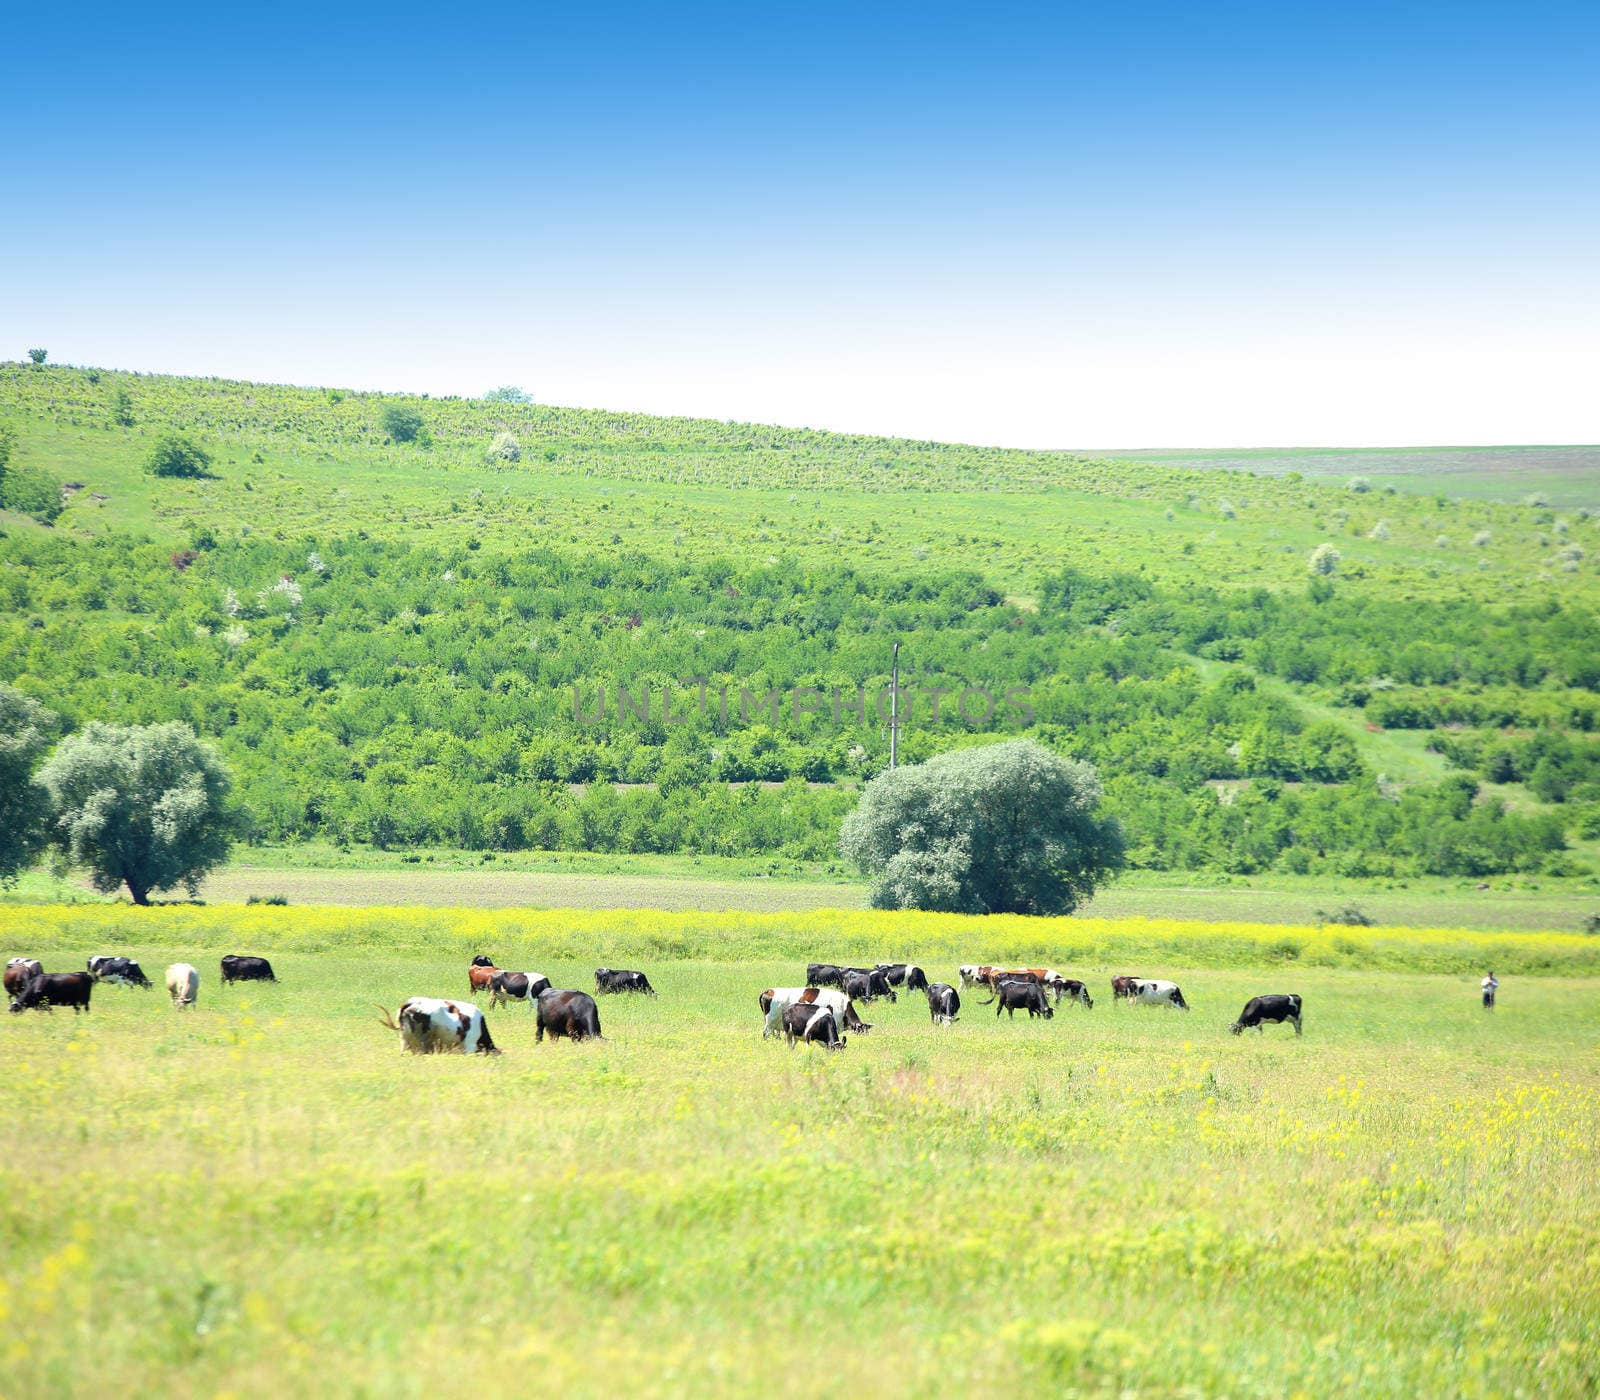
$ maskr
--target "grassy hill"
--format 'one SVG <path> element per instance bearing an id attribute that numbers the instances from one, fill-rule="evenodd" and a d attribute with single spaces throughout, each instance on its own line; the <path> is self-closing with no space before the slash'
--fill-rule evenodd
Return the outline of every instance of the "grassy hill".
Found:
<path id="1" fill-rule="evenodd" d="M 222 744 L 261 840 L 776 855 L 825 862 L 853 788 L 886 760 L 884 724 L 847 708 L 857 685 L 881 686 L 894 638 L 911 685 L 1027 689 L 1032 715 L 973 725 L 914 703 L 903 747 L 908 758 L 1022 731 L 1098 764 L 1140 864 L 1158 869 L 1462 875 L 1588 870 L 1600 823 L 1596 520 L 1589 512 L 1410 493 L 1383 486 L 1224 468 L 993 449 L 462 399 L 440 400 L 68 368 L 0 365 L 0 420 L 17 438 L 11 468 L 67 484 L 65 506 L 49 527 L 16 512 L 0 514 L 0 674 L 75 722 L 183 718 Z M 143 469 L 154 442 L 177 429 L 213 452 L 208 477 L 158 480 Z M 572 702 L 621 685 L 652 690 L 652 719 L 577 723 Z M 660 691 L 698 676 L 730 689 L 734 712 L 660 718 Z M 795 687 L 845 691 L 844 718 L 793 712 Z M 416 441 L 394 442 L 384 415 L 398 406 L 421 419 Z M 1332 575 L 1311 579 L 1307 557 L 1325 543 L 1340 555 Z M 756 699 L 751 723 L 737 715 L 741 688 Z"/>

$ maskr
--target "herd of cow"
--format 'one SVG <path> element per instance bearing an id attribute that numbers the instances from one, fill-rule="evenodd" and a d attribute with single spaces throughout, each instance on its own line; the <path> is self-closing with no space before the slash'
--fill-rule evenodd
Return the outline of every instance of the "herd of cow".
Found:
<path id="1" fill-rule="evenodd" d="M 906 963 L 882 963 L 870 968 L 810 962 L 805 987 L 765 988 L 758 1000 L 765 1019 L 764 1037 L 782 1033 L 790 1046 L 803 1042 L 840 1050 L 847 1042 L 846 1031 L 864 1033 L 872 1029 L 856 1011 L 856 1002 L 897 1001 L 897 988 L 924 992 L 933 1024 L 953 1024 L 960 1010 L 960 994 L 951 984 L 929 981 L 922 967 Z M 1095 1003 L 1086 984 L 1047 967 L 1011 968 L 977 964 L 958 968 L 963 987 L 987 987 L 991 996 L 980 1005 L 995 1005 L 997 1019 L 1003 1011 L 1013 1020 L 1017 1010 L 1025 1010 L 1030 1017 L 1053 1018 L 1055 1005 L 1066 999 L 1090 1010 Z M 1298 994 L 1272 994 L 1252 997 L 1231 1029 L 1236 1035 L 1251 1027 L 1261 1031 L 1267 1022 L 1292 1024 L 1297 1035 L 1302 1034 L 1302 1001 Z M 1120 975 L 1110 979 L 1114 1000 L 1189 1011 L 1180 987 L 1174 982 Z"/>
<path id="2" fill-rule="evenodd" d="M 804 987 L 766 988 L 757 999 L 765 1021 L 763 1038 L 782 1033 L 788 1044 L 818 1044 L 834 1051 L 845 1047 L 848 1032 L 869 1032 L 856 1007 L 879 1000 L 897 1001 L 899 989 L 924 992 L 933 1024 L 954 1024 L 961 1008 L 960 994 L 953 985 L 929 981 L 922 967 L 902 962 L 863 967 L 810 963 Z M 597 1003 L 587 992 L 555 988 L 544 974 L 498 968 L 490 957 L 478 955 L 468 967 L 468 995 L 488 995 L 492 1008 L 514 1001 L 526 1002 L 536 1016 L 536 1043 L 549 1036 L 577 1041 L 602 1038 Z M 46 973 L 37 959 L 11 958 L 4 971 L 4 985 L 12 1012 L 70 1006 L 77 1012 L 89 1010 L 91 990 L 98 982 L 149 989 L 152 985 L 134 958 L 105 955 L 88 958 L 86 972 Z M 414 1053 L 452 1052 L 498 1054 L 481 1010 L 473 1001 L 411 996 L 393 1014 L 381 1007 L 383 1024 L 400 1034 L 402 1049 Z M 978 963 L 959 967 L 962 986 L 987 988 L 995 1013 L 1050 1018 L 1063 999 L 1090 1010 L 1095 1003 L 1086 984 L 1045 967 L 1008 968 Z M 1297 1036 L 1302 1033 L 1302 1001 L 1296 993 L 1253 996 L 1230 1029 L 1235 1034 L 1270 1023 L 1292 1023 Z M 1180 987 L 1174 982 L 1120 975 L 1110 979 L 1114 1001 L 1189 1011 Z M 595 993 L 656 994 L 645 973 L 601 967 L 595 971 Z M 174 1007 L 192 1007 L 198 999 L 200 974 L 190 963 L 175 963 L 166 970 L 165 984 Z M 261 957 L 228 955 L 220 959 L 221 982 L 277 980 L 269 961 Z"/>

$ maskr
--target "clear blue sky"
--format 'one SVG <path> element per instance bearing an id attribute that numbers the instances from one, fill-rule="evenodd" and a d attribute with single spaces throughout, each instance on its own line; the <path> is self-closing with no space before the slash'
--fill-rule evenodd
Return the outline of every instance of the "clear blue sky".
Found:
<path id="1" fill-rule="evenodd" d="M 0 357 L 38 344 L 75 363 L 470 395 L 509 381 L 558 402 L 1027 445 L 1106 446 L 1600 440 L 1600 4 L 1470 4 L 681 7 L 361 6 L 20 5 L 7 8 L 0 202 Z"/>

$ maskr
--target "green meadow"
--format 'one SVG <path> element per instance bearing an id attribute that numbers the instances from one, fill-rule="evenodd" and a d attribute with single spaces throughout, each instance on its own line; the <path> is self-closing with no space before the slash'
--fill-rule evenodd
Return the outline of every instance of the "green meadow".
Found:
<path id="1" fill-rule="evenodd" d="M 199 1006 L 175 1013 L 162 992 L 98 987 L 92 1013 L 0 1017 L 13 1132 L 0 1164 L 6 1394 L 428 1395 L 463 1382 L 479 1394 L 834 1394 L 839 1391 L 1243 1395 L 1593 1394 L 1600 1309 L 1600 945 L 1574 937 L 1260 928 L 845 914 L 771 916 L 384 910 L 51 908 L 0 909 L 6 947 L 65 970 L 97 950 L 134 953 L 154 977 L 180 957 L 202 969 Z M 969 992 L 956 1026 L 933 1028 L 920 995 L 865 1009 L 874 1028 L 835 1054 L 762 1041 L 757 992 L 801 980 L 805 956 L 865 956 L 920 957 L 938 979 L 983 956 L 1039 956 L 1091 982 L 1098 1004 L 1037 1021 L 997 1019 Z M 488 1012 L 499 1058 L 405 1057 L 377 1014 L 412 994 L 462 995 L 472 951 L 588 988 L 596 962 L 647 969 L 659 998 L 601 998 L 603 1043 L 538 1045 L 525 1007 Z M 1195 1009 L 1188 1014 L 1113 1006 L 1106 980 L 1120 970 L 1177 977 Z M 1247 996 L 1275 989 L 1303 994 L 1306 1032 L 1227 1033 Z M 215 960 L 227 950 L 270 955 L 281 982 L 220 989 Z M 1500 1010 L 1479 1009 L 1475 981 L 1485 955 L 1502 961 Z"/>

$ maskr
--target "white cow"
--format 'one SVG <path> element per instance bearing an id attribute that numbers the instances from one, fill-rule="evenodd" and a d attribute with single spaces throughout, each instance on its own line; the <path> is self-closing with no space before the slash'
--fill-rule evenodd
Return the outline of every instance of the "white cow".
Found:
<path id="1" fill-rule="evenodd" d="M 1137 1004 L 1150 1005 L 1163 1005 L 1171 1009 L 1181 1009 L 1186 1011 L 1190 1009 L 1178 985 L 1174 982 L 1161 980 L 1133 979 L 1128 996 Z"/>
<path id="2" fill-rule="evenodd" d="M 393 1019 L 383 1007 L 383 1023 L 400 1034 L 403 1051 L 419 1054 L 440 1053 L 501 1054 L 493 1042 L 483 1015 L 477 1006 L 469 1002 L 414 996 L 401 1005 Z"/>
<path id="3" fill-rule="evenodd" d="M 760 1004 L 766 1017 L 763 1038 L 783 1033 L 783 1016 L 786 1009 L 798 1001 L 826 1008 L 832 1012 L 837 1026 L 859 1033 L 871 1030 L 869 1025 L 861 1021 L 849 997 L 839 990 L 810 987 L 765 989 L 760 998 Z"/>
<path id="4" fill-rule="evenodd" d="M 165 985 L 174 1006 L 180 1008 L 193 1006 L 197 1000 L 200 981 L 200 975 L 196 968 L 186 963 L 175 963 L 166 970 Z"/>

